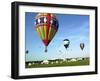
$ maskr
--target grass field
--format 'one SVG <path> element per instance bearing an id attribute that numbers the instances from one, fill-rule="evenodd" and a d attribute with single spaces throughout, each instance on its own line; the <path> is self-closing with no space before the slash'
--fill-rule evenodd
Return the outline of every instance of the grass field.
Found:
<path id="1" fill-rule="evenodd" d="M 78 61 L 69 62 L 65 61 L 61 61 L 63 62 L 61 64 L 60 62 L 51 64 L 52 63 L 46 64 L 32 64 L 30 65 L 26 64 L 26 68 L 33 68 L 46 67 L 55 67 L 68 66 L 76 66 L 89 65 L 89 59 L 90 58 Z"/>

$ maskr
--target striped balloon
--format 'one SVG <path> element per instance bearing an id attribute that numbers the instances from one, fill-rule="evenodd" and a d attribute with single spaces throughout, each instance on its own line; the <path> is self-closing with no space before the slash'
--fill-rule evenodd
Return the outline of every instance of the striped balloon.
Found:
<path id="1" fill-rule="evenodd" d="M 49 44 L 51 40 L 52 40 L 56 33 L 58 29 L 58 21 L 55 15 L 50 13 L 41 13 L 37 14 L 37 16 L 35 18 L 35 24 L 36 30 L 43 42 L 45 46 L 46 47 L 45 52 L 47 52 L 47 47 Z"/>

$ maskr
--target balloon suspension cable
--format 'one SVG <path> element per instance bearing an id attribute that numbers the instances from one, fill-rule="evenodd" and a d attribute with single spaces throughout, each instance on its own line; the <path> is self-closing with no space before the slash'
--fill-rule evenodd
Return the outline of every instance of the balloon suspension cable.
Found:
<path id="1" fill-rule="evenodd" d="M 45 52 L 47 52 L 47 45 L 45 48 Z"/>

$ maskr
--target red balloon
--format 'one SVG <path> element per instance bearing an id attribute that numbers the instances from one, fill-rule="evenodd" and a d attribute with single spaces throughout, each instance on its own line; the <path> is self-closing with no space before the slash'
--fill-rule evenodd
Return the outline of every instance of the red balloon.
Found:
<path id="1" fill-rule="evenodd" d="M 85 43 L 80 43 L 80 47 L 82 51 L 83 50 L 85 45 L 83 44 Z"/>
<path id="2" fill-rule="evenodd" d="M 55 35 L 58 29 L 58 21 L 55 15 L 50 13 L 41 13 L 37 14 L 37 15 L 35 19 L 35 27 L 38 34 L 43 42 L 45 46 L 45 52 L 47 52 L 47 47 Z"/>

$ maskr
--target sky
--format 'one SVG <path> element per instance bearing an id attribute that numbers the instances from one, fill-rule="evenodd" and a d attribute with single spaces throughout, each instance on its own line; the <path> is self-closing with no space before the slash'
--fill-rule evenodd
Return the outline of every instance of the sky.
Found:
<path id="1" fill-rule="evenodd" d="M 90 51 L 90 42 L 89 33 L 90 35 L 89 29 L 90 25 L 89 27 L 89 15 L 85 15 L 65 14 L 55 14 L 57 18 L 59 23 L 59 27 L 57 32 L 56 34 L 50 43 L 49 42 L 48 48 L 48 52 L 46 53 L 44 52 L 45 48 L 45 46 L 39 36 L 37 32 L 36 33 L 35 23 L 34 25 L 35 19 L 34 20 L 35 16 L 39 13 L 29 12 L 25 12 L 25 49 L 29 51 L 27 55 L 26 53 L 25 59 L 26 57 L 26 61 L 35 61 L 46 60 L 55 59 L 68 58 L 85 57 L 89 57 Z M 68 49 L 65 48 L 63 42 L 64 39 L 68 39 L 70 40 L 70 44 Z M 81 51 L 80 45 L 81 42 L 85 44 L 85 46 L 82 52 L 82 49 Z"/>

